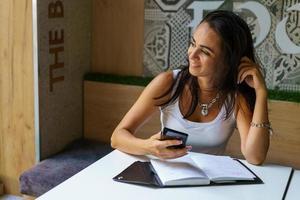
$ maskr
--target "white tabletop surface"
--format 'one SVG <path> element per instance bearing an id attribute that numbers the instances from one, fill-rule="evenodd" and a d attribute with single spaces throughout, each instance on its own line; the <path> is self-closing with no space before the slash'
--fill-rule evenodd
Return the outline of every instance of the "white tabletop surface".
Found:
<path id="1" fill-rule="evenodd" d="M 237 199 L 241 200 L 245 199 L 254 200 L 273 200 L 282 199 L 283 194 L 291 171 L 291 167 L 286 167 L 275 165 L 254 166 L 244 162 L 248 167 L 252 170 L 263 180 L 264 184 L 244 185 L 210 186 L 171 188 L 152 188 L 136 185 L 116 182 L 111 179 L 122 171 L 136 160 L 149 160 L 144 156 L 134 156 L 123 153 L 115 149 L 114 151 L 83 170 L 38 198 L 38 200 L 58 200 L 62 199 L 79 200 L 87 199 L 88 200 L 100 199 L 123 200 L 143 199 L 144 200 L 164 200 L 168 199 L 177 200 L 181 199 L 196 200 L 202 199 L 209 200 L 228 200 Z"/>
<path id="2" fill-rule="evenodd" d="M 289 188 L 287 192 L 285 200 L 299 200 L 300 198 L 300 170 L 295 170 L 292 177 Z"/>

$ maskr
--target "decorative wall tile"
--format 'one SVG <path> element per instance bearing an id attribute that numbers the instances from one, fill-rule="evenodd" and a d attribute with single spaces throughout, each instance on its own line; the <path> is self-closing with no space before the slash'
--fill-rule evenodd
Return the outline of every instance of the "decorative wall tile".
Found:
<path id="1" fill-rule="evenodd" d="M 248 24 L 252 34 L 256 51 L 257 62 L 262 66 L 265 74 L 265 78 L 268 88 L 273 89 L 278 88 L 283 90 L 300 91 L 300 0 L 287 0 L 283 1 L 269 0 L 245 1 L 237 0 L 227 1 L 207 1 L 185 0 L 145 0 L 145 10 L 144 75 L 147 76 L 153 76 L 163 71 L 177 68 L 186 63 L 189 40 L 193 29 L 206 13 L 212 10 L 219 9 L 224 9 L 233 11 L 244 19 Z"/>

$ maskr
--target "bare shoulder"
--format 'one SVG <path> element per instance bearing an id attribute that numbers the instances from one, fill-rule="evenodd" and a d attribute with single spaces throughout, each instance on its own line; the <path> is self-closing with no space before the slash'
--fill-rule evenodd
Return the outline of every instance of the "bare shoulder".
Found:
<path id="1" fill-rule="evenodd" d="M 163 86 L 170 86 L 173 82 L 173 72 L 171 71 L 166 71 L 168 72 L 163 72 L 158 75 L 152 80 L 151 84 L 155 84 L 154 85 L 165 87 Z"/>
<path id="2" fill-rule="evenodd" d="M 163 72 L 158 75 L 148 84 L 147 88 L 153 92 L 155 93 L 155 95 L 163 94 L 165 92 L 170 88 L 174 80 L 173 77 L 173 72 L 171 71 L 166 71 L 168 72 Z"/>

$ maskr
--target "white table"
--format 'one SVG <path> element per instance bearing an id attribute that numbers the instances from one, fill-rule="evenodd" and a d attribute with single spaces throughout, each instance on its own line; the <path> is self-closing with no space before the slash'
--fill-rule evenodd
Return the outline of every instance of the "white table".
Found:
<path id="1" fill-rule="evenodd" d="M 300 170 L 295 170 L 292 177 L 289 188 L 288 189 L 285 200 L 299 200 L 300 198 Z"/>
<path id="2" fill-rule="evenodd" d="M 97 199 L 128 200 L 139 199 L 148 200 L 164 200 L 169 199 L 176 200 L 183 199 L 196 200 L 203 199 L 208 200 L 217 199 L 227 200 L 238 199 L 261 200 L 271 199 L 273 200 L 282 199 L 283 194 L 291 171 L 291 167 L 286 167 L 274 165 L 256 166 L 248 164 L 244 160 L 244 163 L 260 177 L 264 182 L 264 184 L 244 185 L 191 187 L 177 188 L 152 188 L 141 186 L 116 182 L 111 179 L 118 174 L 133 162 L 137 160 L 145 161 L 149 159 L 145 156 L 134 156 L 123 153 L 117 150 L 115 150 L 109 154 L 83 170 L 43 195 L 36 199 L 41 200 L 56 200 L 60 199 L 81 200 L 86 199 L 90 200 Z"/>

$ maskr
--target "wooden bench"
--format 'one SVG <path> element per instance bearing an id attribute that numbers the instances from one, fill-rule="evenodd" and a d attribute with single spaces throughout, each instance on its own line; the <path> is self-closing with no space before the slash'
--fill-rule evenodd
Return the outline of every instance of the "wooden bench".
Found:
<path id="1" fill-rule="evenodd" d="M 105 142 L 109 142 L 112 133 L 114 129 L 125 114 L 133 104 L 145 87 L 97 82 L 93 81 L 84 81 L 84 129 L 85 137 Z M 266 162 L 290 166 L 300 170 L 300 104 L 288 102 L 269 100 L 269 116 L 275 133 L 271 138 L 271 143 Z M 136 133 L 141 137 L 145 138 L 154 133 L 158 132 L 160 129 L 159 113 L 155 113 L 153 117 Z M 237 131 L 231 138 L 227 147 L 226 154 L 236 157 L 242 158 L 242 155 L 240 151 L 240 141 Z"/>

